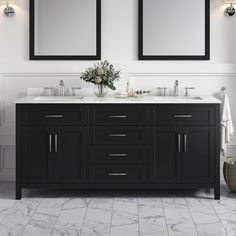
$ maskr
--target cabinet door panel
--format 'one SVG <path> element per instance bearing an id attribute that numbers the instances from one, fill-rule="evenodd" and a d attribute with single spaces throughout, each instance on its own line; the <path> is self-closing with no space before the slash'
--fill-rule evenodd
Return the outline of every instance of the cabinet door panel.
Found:
<path id="1" fill-rule="evenodd" d="M 213 182 L 213 175 L 214 169 L 213 171 L 214 151 L 214 127 L 199 126 L 195 127 L 185 127 L 183 130 L 183 146 L 186 141 L 186 149 L 183 147 L 183 182 L 186 183 L 204 183 L 204 184 Z"/>
<path id="2" fill-rule="evenodd" d="M 154 154 L 155 172 L 155 182 L 160 183 L 180 183 L 181 179 L 181 145 L 180 139 L 181 135 L 181 131 L 172 126 L 168 127 L 167 125 L 163 127 L 155 127 L 155 150 Z"/>
<path id="3" fill-rule="evenodd" d="M 53 159 L 53 153 L 50 153 L 50 141 L 49 139 L 51 134 L 51 143 L 53 140 L 53 130 L 46 127 L 39 127 L 34 126 L 30 127 L 26 127 L 22 128 L 21 152 L 21 160 L 22 170 L 21 175 L 24 183 L 51 183 L 53 174 L 52 172 L 53 168 L 52 169 Z"/>
<path id="4" fill-rule="evenodd" d="M 77 183 L 81 182 L 82 173 L 81 172 L 82 168 L 81 157 L 82 157 L 83 141 L 87 138 L 86 134 L 83 138 L 82 131 L 82 127 L 77 127 L 63 126 L 58 129 L 58 132 L 56 132 L 57 137 L 55 141 L 55 147 L 57 142 L 57 148 L 55 148 L 56 155 L 54 164 L 55 164 L 54 168 L 55 172 L 54 177 L 56 183 Z"/>

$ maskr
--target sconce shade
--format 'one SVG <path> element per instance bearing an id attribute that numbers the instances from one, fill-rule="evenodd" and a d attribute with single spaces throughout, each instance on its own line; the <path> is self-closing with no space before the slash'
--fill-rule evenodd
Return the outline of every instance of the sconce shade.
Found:
<path id="1" fill-rule="evenodd" d="M 236 0 L 225 0 L 225 1 L 226 4 L 230 4 L 230 6 L 228 6 L 225 10 L 225 15 L 228 16 L 234 16 L 236 11 L 235 10 L 234 5 L 232 4 L 236 4 Z"/>
<path id="2" fill-rule="evenodd" d="M 236 3 L 236 0 L 225 0 L 225 3 L 229 4 L 232 3 Z"/>
<path id="3" fill-rule="evenodd" d="M 6 6 L 4 10 L 4 12 L 5 16 L 9 17 L 14 16 L 15 12 L 14 8 L 13 7 L 8 5 L 9 4 L 13 4 L 17 1 L 13 0 L 0 0 L 0 4 L 6 4 Z"/>

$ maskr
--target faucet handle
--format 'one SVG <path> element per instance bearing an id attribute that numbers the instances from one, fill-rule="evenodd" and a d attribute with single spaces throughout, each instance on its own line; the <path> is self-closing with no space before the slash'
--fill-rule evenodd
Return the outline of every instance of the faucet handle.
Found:
<path id="1" fill-rule="evenodd" d="M 157 87 L 157 89 L 161 91 L 162 95 L 162 96 L 166 96 L 166 93 L 168 88 L 166 87 Z"/>
<path id="2" fill-rule="evenodd" d="M 54 88 L 52 87 L 45 87 L 44 89 L 46 92 L 49 91 L 48 94 L 49 96 L 53 96 L 54 94 Z"/>
<path id="3" fill-rule="evenodd" d="M 83 88 L 79 87 L 72 87 L 72 95 L 75 96 L 76 94 L 76 90 L 79 90 Z"/>
<path id="4" fill-rule="evenodd" d="M 186 91 L 185 96 L 189 96 L 189 90 L 194 90 L 196 88 L 192 87 L 186 87 L 185 89 Z"/>
<path id="5" fill-rule="evenodd" d="M 63 80 L 60 80 L 59 84 L 60 86 L 64 86 L 65 84 Z"/>

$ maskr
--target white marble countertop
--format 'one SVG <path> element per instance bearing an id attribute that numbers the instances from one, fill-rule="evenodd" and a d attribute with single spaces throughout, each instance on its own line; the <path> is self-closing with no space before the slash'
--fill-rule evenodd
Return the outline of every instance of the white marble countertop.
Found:
<path id="1" fill-rule="evenodd" d="M 181 96 L 177 97 L 169 96 L 165 97 L 161 96 L 145 96 L 138 98 L 116 98 L 107 96 L 103 98 L 98 98 L 94 96 L 86 96 L 81 99 L 78 97 L 59 97 L 27 96 L 22 98 L 15 101 L 16 104 L 220 104 L 221 102 L 220 100 L 212 96 L 187 97 L 183 97 Z"/>

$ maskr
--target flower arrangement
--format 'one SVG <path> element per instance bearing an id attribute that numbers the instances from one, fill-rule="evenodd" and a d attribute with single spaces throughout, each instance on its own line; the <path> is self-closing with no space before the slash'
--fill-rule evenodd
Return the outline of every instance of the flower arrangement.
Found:
<path id="1" fill-rule="evenodd" d="M 120 79 L 120 71 L 116 71 L 114 68 L 114 66 L 107 61 L 106 60 L 103 62 L 101 62 L 89 68 L 83 73 L 82 74 L 80 78 L 86 82 L 92 83 L 96 85 L 102 85 L 111 89 L 114 90 L 116 89 L 114 85 L 114 83 L 115 81 Z"/>

